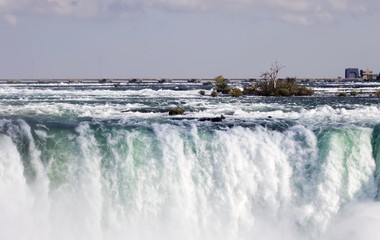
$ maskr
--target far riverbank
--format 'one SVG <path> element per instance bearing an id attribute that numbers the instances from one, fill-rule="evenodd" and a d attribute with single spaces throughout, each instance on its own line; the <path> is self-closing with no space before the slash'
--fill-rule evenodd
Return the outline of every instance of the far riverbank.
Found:
<path id="1" fill-rule="evenodd" d="M 108 78 L 100 79 L 76 79 L 0 79 L 0 85 L 17 87 L 40 88 L 46 88 L 63 89 L 67 88 L 90 89 L 99 89 L 116 88 L 120 90 L 135 89 L 143 89 L 147 88 L 156 89 L 189 90 L 189 89 L 210 90 L 216 85 L 214 79 L 200 79 L 196 78 L 188 79 L 172 79 L 168 78 L 160 79 L 139 78 L 125 79 L 112 79 Z M 307 78 L 309 79 L 297 79 L 297 82 L 302 85 L 312 88 L 315 92 L 315 96 L 331 95 L 335 95 L 343 92 L 349 95 L 353 92 L 355 96 L 369 96 L 375 94 L 380 88 L 380 81 L 365 81 L 357 79 L 324 78 L 314 79 Z M 259 82 L 262 80 L 251 78 L 235 78 L 227 80 L 231 86 L 242 87 Z"/>

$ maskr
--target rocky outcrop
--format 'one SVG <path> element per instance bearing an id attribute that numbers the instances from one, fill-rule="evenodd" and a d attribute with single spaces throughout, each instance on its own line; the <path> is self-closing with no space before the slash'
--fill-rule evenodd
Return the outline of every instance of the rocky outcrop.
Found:
<path id="1" fill-rule="evenodd" d="M 178 106 L 169 110 L 169 114 L 170 116 L 177 115 L 183 115 L 184 113 L 184 109 Z"/>
<path id="2" fill-rule="evenodd" d="M 217 122 L 221 122 L 225 119 L 224 115 L 219 116 L 221 117 L 206 118 L 200 118 L 199 121 L 206 121 Z"/>

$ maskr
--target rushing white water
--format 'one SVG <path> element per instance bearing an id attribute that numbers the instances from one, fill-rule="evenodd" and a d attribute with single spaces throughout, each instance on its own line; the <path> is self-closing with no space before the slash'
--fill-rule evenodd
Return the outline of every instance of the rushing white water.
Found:
<path id="1" fill-rule="evenodd" d="M 30 128 L 25 126 L 25 121 L 12 127 L 22 132 L 13 136 L 15 143 L 9 136 L 1 135 L 1 186 L 0 219 L 2 231 L 6 239 L 123 239 L 127 236 L 132 239 L 249 239 L 254 238 L 275 239 L 281 236 L 286 239 L 307 239 L 318 238 L 331 227 L 332 219 L 348 204 L 357 201 L 374 199 L 377 187 L 374 180 L 375 164 L 371 149 L 371 129 L 364 128 L 328 131 L 318 138 L 315 133 L 301 126 L 295 126 L 284 132 L 271 131 L 261 127 L 250 129 L 238 127 L 225 131 L 201 131 L 194 125 L 188 130 L 168 124 L 154 124 L 151 129 L 130 130 L 113 128 L 105 130 L 93 129 L 87 124 L 80 124 L 74 132 L 63 134 L 52 130 L 32 135 L 39 139 L 42 151 L 49 156 L 49 164 L 41 166 L 43 159 L 31 136 Z M 27 151 L 22 153 L 15 144 L 20 136 L 26 137 Z M 23 158 L 31 158 L 27 169 L 34 171 L 33 176 L 25 177 Z M 49 149 L 47 141 L 52 141 L 59 146 Z M 14 228 L 5 228 L 8 224 Z"/>
<path id="2" fill-rule="evenodd" d="M 74 91 L 68 90 L 0 88 L 2 98 L 0 114 L 0 239 L 32 240 L 69 239 L 79 240 L 158 239 L 199 239 L 203 240 L 226 239 L 262 239 L 267 240 L 282 239 L 297 240 L 376 239 L 377 226 L 380 222 L 380 207 L 377 201 L 379 176 L 377 164 L 380 160 L 379 127 L 380 108 L 376 103 L 366 104 L 361 100 L 351 103 L 336 99 L 302 98 L 294 100 L 257 98 L 229 99 L 200 98 L 196 91 L 181 92 L 144 90 L 134 91 Z M 187 116 L 171 118 L 162 110 L 179 102 L 189 110 Z M 224 113 L 227 117 L 224 123 L 199 122 L 198 117 L 217 116 Z"/>

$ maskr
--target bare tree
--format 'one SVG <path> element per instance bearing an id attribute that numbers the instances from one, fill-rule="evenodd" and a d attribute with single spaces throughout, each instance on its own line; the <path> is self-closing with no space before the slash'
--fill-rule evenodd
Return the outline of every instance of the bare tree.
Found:
<path id="1" fill-rule="evenodd" d="M 268 86 L 270 82 L 273 82 L 273 88 L 276 89 L 276 85 L 278 74 L 281 69 L 285 68 L 285 66 L 281 64 L 276 61 L 277 62 L 272 63 L 270 70 L 265 72 L 261 74 L 261 76 L 267 83 Z"/>

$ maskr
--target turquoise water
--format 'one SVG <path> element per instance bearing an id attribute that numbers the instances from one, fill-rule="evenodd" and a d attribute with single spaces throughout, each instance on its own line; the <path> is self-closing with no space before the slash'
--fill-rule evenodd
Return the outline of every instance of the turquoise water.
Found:
<path id="1" fill-rule="evenodd" d="M 55 86 L 40 87 L 22 86 L 0 86 L 0 239 L 227 239 L 376 239 L 376 227 L 380 223 L 378 197 L 380 107 L 378 98 L 371 97 L 359 98 L 315 97 L 281 98 L 246 97 L 237 99 L 226 97 L 213 98 L 199 95 L 198 89 L 167 89 L 62 88 Z M 168 108 L 182 105 L 186 111 L 184 116 L 167 116 Z M 221 116 L 227 116 L 223 123 L 201 122 L 198 118 Z"/>

